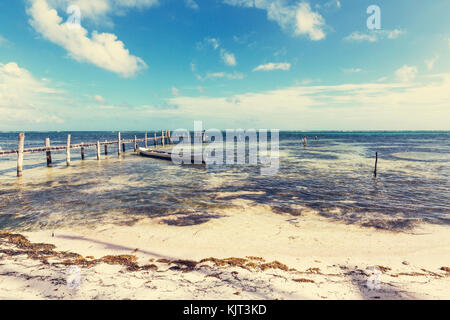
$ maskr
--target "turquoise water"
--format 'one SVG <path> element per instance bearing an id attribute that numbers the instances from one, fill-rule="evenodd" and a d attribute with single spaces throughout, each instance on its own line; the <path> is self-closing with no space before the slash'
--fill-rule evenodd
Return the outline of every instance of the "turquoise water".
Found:
<path id="1" fill-rule="evenodd" d="M 280 169 L 274 176 L 261 176 L 260 165 L 237 165 L 200 167 L 178 166 L 166 161 L 138 157 L 130 152 L 118 159 L 114 145 L 109 147 L 109 156 L 98 163 L 95 158 L 95 149 L 86 149 L 87 160 L 80 161 L 79 151 L 72 150 L 72 167 L 65 168 L 65 152 L 53 152 L 54 168 L 45 168 L 45 154 L 25 154 L 24 178 L 15 178 L 15 156 L 0 157 L 0 228 L 12 230 L 25 230 L 80 225 L 96 225 L 107 222 L 132 224 L 144 217 L 180 215 L 179 225 L 203 223 L 211 219 L 221 219 L 217 211 L 236 206 L 236 200 L 244 200 L 252 205 L 268 205 L 274 214 L 301 215 L 304 210 L 313 210 L 322 215 L 343 222 L 388 229 L 404 229 L 416 222 L 447 224 L 450 220 L 450 132 L 280 132 Z M 24 147 L 43 146 L 44 138 L 50 137 L 53 145 L 65 145 L 66 133 L 61 132 L 37 133 L 27 132 Z M 118 134 L 114 132 L 72 132 L 72 143 L 114 140 Z M 0 147 L 5 150 L 17 148 L 17 133 L 0 133 Z M 122 132 L 122 138 L 143 137 L 143 132 Z M 373 175 L 375 151 L 379 154 L 377 179 Z M 308 138 L 308 145 L 304 147 L 301 140 L 305 134 Z"/>

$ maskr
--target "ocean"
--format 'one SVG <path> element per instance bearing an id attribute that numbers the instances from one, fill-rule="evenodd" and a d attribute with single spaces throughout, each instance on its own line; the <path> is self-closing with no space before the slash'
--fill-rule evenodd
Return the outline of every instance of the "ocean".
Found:
<path id="1" fill-rule="evenodd" d="M 53 152 L 54 168 L 47 168 L 45 153 L 25 154 L 24 175 L 19 180 L 16 176 L 16 155 L 0 156 L 0 229 L 17 231 L 79 226 L 97 226 L 104 223 L 133 224 L 143 218 L 178 214 L 180 218 L 166 222 L 180 226 L 204 223 L 212 219 L 221 219 L 219 212 L 244 203 L 249 206 L 263 205 L 269 207 L 273 214 L 301 215 L 311 211 L 339 222 L 398 231 L 407 229 L 416 223 L 450 224 L 450 132 L 291 132 L 280 132 L 279 149 L 279 171 L 273 175 L 261 175 L 260 165 L 236 165 L 180 166 L 167 161 L 140 157 L 130 152 L 118 158 L 115 146 L 109 146 L 109 156 L 97 162 L 95 148 L 86 148 L 86 160 L 81 162 L 79 150 L 72 150 L 72 167 L 66 168 L 65 151 Z M 25 147 L 43 147 L 45 138 L 49 137 L 53 145 L 65 145 L 67 132 L 26 132 Z M 117 132 L 71 132 L 73 144 L 117 139 Z M 0 133 L 0 149 L 17 149 L 17 133 Z M 122 139 L 143 138 L 144 132 L 122 132 Z M 378 176 L 373 176 L 375 152 L 378 152 Z M 305 134 L 308 138 L 307 147 L 303 146 L 302 139 Z M 130 143 L 126 151 L 133 151 Z"/>

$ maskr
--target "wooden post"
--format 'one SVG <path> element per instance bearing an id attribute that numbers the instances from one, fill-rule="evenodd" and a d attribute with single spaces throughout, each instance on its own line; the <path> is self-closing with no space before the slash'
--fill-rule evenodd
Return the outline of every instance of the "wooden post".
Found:
<path id="1" fill-rule="evenodd" d="M 101 142 L 97 141 L 97 160 L 100 160 L 100 143 Z"/>
<path id="2" fill-rule="evenodd" d="M 108 149 L 107 140 L 105 140 L 104 148 L 104 152 L 105 156 L 108 155 Z"/>
<path id="3" fill-rule="evenodd" d="M 71 145 L 71 136 L 69 133 L 67 136 L 66 157 L 66 162 L 67 166 L 70 166 L 71 162 L 71 155 L 70 153 L 71 149 L 70 151 Z"/>
<path id="4" fill-rule="evenodd" d="M 23 168 L 23 164 L 24 144 L 25 134 L 23 133 L 19 133 L 18 138 L 18 149 L 17 168 L 17 176 L 20 177 L 22 176 Z"/>
<path id="5" fill-rule="evenodd" d="M 154 145 L 157 146 L 157 134 L 155 131 L 154 136 Z"/>
<path id="6" fill-rule="evenodd" d="M 374 167 L 374 177 L 378 176 L 377 175 L 377 166 L 378 156 L 378 152 L 376 152 L 375 169 Z"/>
<path id="7" fill-rule="evenodd" d="M 85 149 L 82 145 L 81 150 L 81 160 L 85 160 Z M 81 144 L 83 145 L 85 143 L 82 142 Z"/>
<path id="8" fill-rule="evenodd" d="M 202 133 L 202 143 L 205 143 L 206 141 L 206 133 L 205 129 Z"/>
<path id="9" fill-rule="evenodd" d="M 161 131 L 162 135 L 161 139 L 162 143 L 163 148 L 165 144 L 165 143 L 164 139 L 165 141 L 164 136 L 164 130 Z"/>
<path id="10" fill-rule="evenodd" d="M 118 155 L 122 154 L 121 153 L 121 148 L 120 150 L 121 146 L 121 136 L 119 131 L 118 133 L 118 148 L 117 146 L 118 150 Z"/>
<path id="11" fill-rule="evenodd" d="M 145 133 L 145 140 L 144 138 L 145 142 L 145 148 L 148 148 L 148 135 L 146 131 Z"/>
<path id="12" fill-rule="evenodd" d="M 134 152 L 137 152 L 137 138 L 135 134 L 134 139 Z"/>
<path id="13" fill-rule="evenodd" d="M 122 143 L 122 150 L 124 154 L 126 150 L 125 147 L 125 143 Z"/>
<path id="14" fill-rule="evenodd" d="M 45 146 L 47 149 L 46 153 L 47 161 L 47 165 L 48 167 L 52 167 L 52 161 L 50 147 L 50 140 L 51 139 L 47 138 L 45 140 Z"/>

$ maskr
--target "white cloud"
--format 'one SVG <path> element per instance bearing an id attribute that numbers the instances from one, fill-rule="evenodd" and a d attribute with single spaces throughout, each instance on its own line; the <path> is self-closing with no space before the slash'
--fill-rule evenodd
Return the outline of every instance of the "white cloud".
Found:
<path id="1" fill-rule="evenodd" d="M 0 46 L 3 45 L 8 44 L 8 42 L 5 38 L 0 35 Z"/>
<path id="2" fill-rule="evenodd" d="M 204 76 L 197 75 L 197 78 L 202 81 L 210 79 L 220 79 L 222 78 L 230 80 L 241 80 L 245 77 L 244 76 L 242 73 L 236 72 L 232 73 L 220 72 L 216 72 L 214 73 L 208 73 Z"/>
<path id="3" fill-rule="evenodd" d="M 220 46 L 219 40 L 215 38 L 205 38 L 205 42 L 211 46 L 212 46 L 214 50 L 217 50 Z"/>
<path id="4" fill-rule="evenodd" d="M 0 63 L 0 113 L 2 116 L 2 128 L 5 129 L 17 130 L 25 125 L 48 122 L 59 123 L 64 121 L 57 115 L 58 111 L 52 112 L 51 105 L 61 102 L 64 91 L 52 88 L 47 86 L 48 80 L 37 80 L 28 70 L 19 67 L 15 62 L 4 64 Z"/>
<path id="5" fill-rule="evenodd" d="M 395 39 L 399 37 L 401 35 L 405 33 L 405 31 L 399 29 L 395 29 L 393 30 L 375 30 L 365 33 L 360 32 L 356 31 L 344 38 L 344 40 L 351 41 L 360 42 L 365 41 L 372 42 L 376 42 L 383 39 L 387 38 L 388 39 Z"/>
<path id="6" fill-rule="evenodd" d="M 253 71 L 253 72 L 260 71 L 266 71 L 281 70 L 286 71 L 290 70 L 291 64 L 289 63 L 269 63 L 261 65 L 260 65 L 254 68 Z"/>
<path id="7" fill-rule="evenodd" d="M 312 12 L 309 3 L 300 3 L 297 10 L 296 16 L 297 24 L 297 28 L 295 32 L 297 34 L 303 35 L 304 34 L 308 35 L 311 40 L 320 40 L 325 38 L 325 34 L 323 29 L 325 22 L 322 16 L 316 12 Z"/>
<path id="8" fill-rule="evenodd" d="M 130 54 L 129 50 L 125 48 L 123 42 L 117 39 L 116 35 L 109 33 L 100 33 L 93 31 L 91 37 L 88 36 L 88 31 L 82 27 L 69 27 L 66 22 L 62 22 L 62 18 L 58 16 L 57 11 L 50 8 L 45 0 L 32 0 L 32 5 L 26 10 L 30 17 L 30 24 L 35 30 L 47 39 L 52 42 L 63 47 L 73 59 L 82 62 L 88 62 L 102 68 L 119 74 L 124 77 L 130 77 L 146 67 L 145 62 L 140 58 Z"/>
<path id="9" fill-rule="evenodd" d="M 362 71 L 362 69 L 358 68 L 345 68 L 341 70 L 345 73 L 358 73 Z"/>
<path id="10" fill-rule="evenodd" d="M 425 64 L 427 68 L 428 71 L 431 71 L 433 68 L 435 63 L 439 58 L 439 57 L 437 54 L 436 56 L 430 59 L 425 60 Z"/>
<path id="11" fill-rule="evenodd" d="M 186 116 L 185 121 L 190 121 L 196 119 L 205 119 L 211 127 L 224 128 L 230 123 L 234 123 L 238 120 L 241 127 L 257 127 L 287 129 L 299 129 L 308 130 L 313 129 L 362 130 L 379 129 L 377 130 L 438 129 L 446 130 L 450 129 L 448 121 L 450 114 L 449 102 L 450 98 L 450 74 L 440 74 L 420 79 L 418 82 L 398 83 L 370 83 L 331 85 L 301 85 L 262 92 L 251 92 L 236 95 L 217 97 L 192 97 L 182 96 L 169 99 L 168 103 L 178 105 L 178 112 Z"/>
<path id="12" fill-rule="evenodd" d="M 174 87 L 172 87 L 171 90 L 171 92 L 173 96 L 179 96 L 180 94 L 180 90 L 178 88 Z"/>
<path id="13" fill-rule="evenodd" d="M 408 82 L 414 80 L 418 72 L 418 69 L 416 68 L 418 67 L 405 65 L 395 71 L 395 74 L 397 78 L 399 81 Z"/>
<path id="14" fill-rule="evenodd" d="M 158 5 L 158 0 L 47 0 L 48 4 L 52 7 L 66 12 L 69 6 L 74 5 L 80 8 L 82 17 L 83 19 L 87 19 L 95 23 L 103 23 L 112 24 L 109 17 L 111 15 L 124 15 L 125 10 L 135 8 L 142 9 Z M 33 2 L 35 0 L 28 0 L 29 2 Z"/>
<path id="15" fill-rule="evenodd" d="M 220 40 L 216 38 L 206 38 L 201 42 L 197 43 L 197 48 L 199 49 L 203 49 L 205 45 L 210 46 L 215 50 L 219 49 L 220 47 L 220 56 L 222 60 L 226 65 L 230 66 L 234 66 L 237 64 L 235 55 L 234 54 L 229 52 L 225 49 L 221 47 Z"/>
<path id="16" fill-rule="evenodd" d="M 341 2 L 338 0 L 331 0 L 322 5 L 321 4 L 317 4 L 316 3 L 315 8 L 319 9 L 323 7 L 324 8 L 328 9 L 329 8 L 335 8 L 340 9 L 341 7 Z"/>
<path id="17" fill-rule="evenodd" d="M 345 38 L 345 40 L 352 41 L 361 41 L 376 42 L 378 39 L 376 33 L 361 33 L 356 31 L 356 32 L 351 33 L 350 35 Z"/>
<path id="18" fill-rule="evenodd" d="M 198 10 L 199 8 L 198 4 L 193 0 L 185 0 L 185 5 L 189 8 L 194 10 Z"/>
<path id="19" fill-rule="evenodd" d="M 388 38 L 389 39 L 395 39 L 399 37 L 401 35 L 405 33 L 405 31 L 397 29 L 393 29 L 395 30 L 388 30 L 387 29 L 386 34 Z"/>
<path id="20" fill-rule="evenodd" d="M 236 59 L 234 54 L 232 53 L 227 52 L 225 49 L 221 49 L 221 57 L 224 63 L 229 66 L 235 66 L 236 64 Z"/>
<path id="21" fill-rule="evenodd" d="M 324 31 L 325 21 L 323 17 L 317 12 L 312 11 L 308 2 L 301 2 L 297 4 L 291 5 L 282 0 L 224 0 L 224 3 L 234 6 L 247 7 L 261 9 L 266 11 L 269 20 L 277 22 L 283 30 L 291 32 L 294 35 L 307 35 L 313 41 L 324 39 L 326 35 Z"/>
<path id="22" fill-rule="evenodd" d="M 106 102 L 106 100 L 100 95 L 95 95 L 94 98 L 95 101 L 101 104 L 105 104 Z"/>

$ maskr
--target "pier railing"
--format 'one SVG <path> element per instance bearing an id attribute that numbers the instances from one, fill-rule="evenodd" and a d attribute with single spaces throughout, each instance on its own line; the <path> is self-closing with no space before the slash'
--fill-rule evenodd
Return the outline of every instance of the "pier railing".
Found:
<path id="1" fill-rule="evenodd" d="M 117 135 L 117 140 L 111 141 L 100 141 L 85 143 L 71 144 L 71 134 L 67 134 L 67 141 L 66 145 L 51 146 L 50 138 L 45 138 L 43 147 L 28 148 L 24 149 L 25 133 L 18 133 L 18 148 L 13 150 L 0 150 L 0 156 L 6 155 L 17 154 L 17 175 L 18 177 L 22 176 L 23 170 L 24 153 L 33 153 L 46 152 L 47 160 L 47 166 L 52 168 L 52 159 L 51 152 L 54 151 L 66 150 L 66 163 L 69 167 L 71 163 L 71 150 L 76 149 L 80 149 L 81 155 L 81 159 L 85 160 L 85 148 L 95 147 L 97 152 L 97 160 L 100 160 L 102 145 L 104 148 L 104 155 L 108 155 L 108 145 L 117 145 L 117 153 L 120 157 L 121 153 L 126 151 L 126 144 L 133 143 L 135 152 L 137 151 L 139 142 L 144 142 L 144 145 L 147 149 L 152 143 L 155 147 L 159 144 L 162 146 L 173 143 L 171 132 L 170 130 L 162 130 L 160 136 L 158 137 L 156 131 L 153 136 L 149 137 L 146 131 L 144 138 L 137 138 L 136 134 L 133 139 L 121 139 L 121 134 L 119 131 Z"/>

